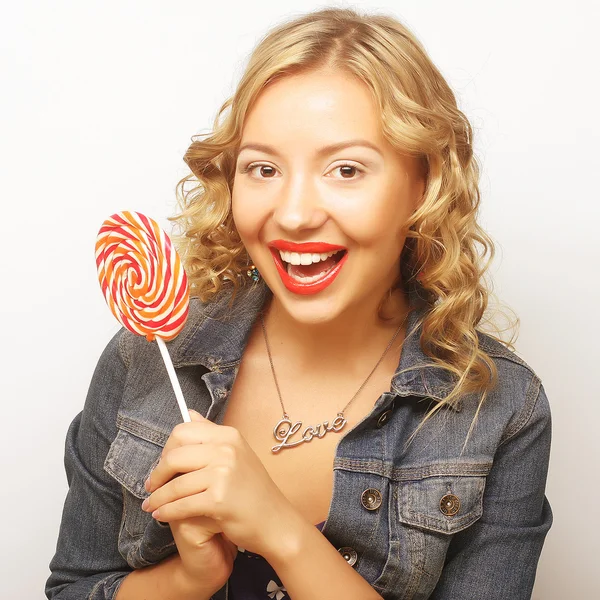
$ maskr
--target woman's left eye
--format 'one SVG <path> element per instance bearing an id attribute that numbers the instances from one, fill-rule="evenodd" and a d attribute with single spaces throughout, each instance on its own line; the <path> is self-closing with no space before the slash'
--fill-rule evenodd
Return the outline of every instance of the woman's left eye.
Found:
<path id="1" fill-rule="evenodd" d="M 340 170 L 343 179 L 358 179 L 352 176 L 353 173 L 358 173 L 362 174 L 363 170 L 356 165 L 348 163 L 338 165 L 331 170 L 333 171 Z M 345 175 L 350 175 L 350 177 L 346 177 Z"/>

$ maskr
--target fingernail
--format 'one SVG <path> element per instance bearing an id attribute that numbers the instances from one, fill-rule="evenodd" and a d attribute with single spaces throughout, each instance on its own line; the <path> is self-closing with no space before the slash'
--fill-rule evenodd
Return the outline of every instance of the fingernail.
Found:
<path id="1" fill-rule="evenodd" d="M 150 491 L 150 477 L 148 477 L 145 481 L 144 486 L 146 491 Z"/>
<path id="2" fill-rule="evenodd" d="M 145 510 L 148 508 L 149 503 L 149 499 L 147 497 L 143 502 L 141 507 L 144 511 Z"/>

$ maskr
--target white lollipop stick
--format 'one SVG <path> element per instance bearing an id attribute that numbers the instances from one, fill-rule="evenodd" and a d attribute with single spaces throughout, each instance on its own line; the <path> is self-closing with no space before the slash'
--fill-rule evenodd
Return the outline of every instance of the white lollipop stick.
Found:
<path id="1" fill-rule="evenodd" d="M 155 339 L 158 345 L 174 391 L 184 422 L 191 422 L 191 418 L 183 396 L 183 394 L 177 377 L 169 354 L 163 339 L 156 335 Z"/>

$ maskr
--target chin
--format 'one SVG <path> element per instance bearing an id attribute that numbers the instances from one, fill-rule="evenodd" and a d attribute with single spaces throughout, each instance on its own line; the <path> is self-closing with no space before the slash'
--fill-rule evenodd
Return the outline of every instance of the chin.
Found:
<path id="1" fill-rule="evenodd" d="M 307 325 L 316 325 L 331 322 L 343 314 L 345 308 L 349 308 L 341 297 L 333 297 L 337 294 L 331 294 L 327 297 L 319 294 L 305 296 L 294 294 L 285 289 L 280 292 L 274 294 L 278 302 L 281 306 L 293 319 L 299 323 Z"/>

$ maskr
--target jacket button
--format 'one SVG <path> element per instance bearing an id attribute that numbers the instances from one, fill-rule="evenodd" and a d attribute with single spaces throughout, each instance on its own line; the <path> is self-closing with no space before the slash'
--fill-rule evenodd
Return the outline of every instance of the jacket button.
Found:
<path id="1" fill-rule="evenodd" d="M 337 550 L 344 558 L 351 567 L 356 563 L 357 559 L 357 552 L 351 547 L 342 547 Z"/>
<path id="2" fill-rule="evenodd" d="M 382 496 L 379 490 L 375 488 L 368 488 L 362 493 L 361 498 L 361 503 L 365 508 L 369 510 L 373 510 L 378 509 L 382 502 Z"/>
<path id="3" fill-rule="evenodd" d="M 382 413 L 379 418 L 377 422 L 377 428 L 380 428 L 387 423 L 389 419 L 392 412 L 392 410 L 391 409 Z"/>
<path id="4" fill-rule="evenodd" d="M 457 514 L 460 508 L 460 501 L 458 497 L 453 494 L 446 494 L 441 498 L 440 503 L 440 509 L 443 514 L 447 516 L 453 516 Z"/>

